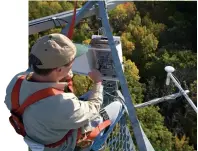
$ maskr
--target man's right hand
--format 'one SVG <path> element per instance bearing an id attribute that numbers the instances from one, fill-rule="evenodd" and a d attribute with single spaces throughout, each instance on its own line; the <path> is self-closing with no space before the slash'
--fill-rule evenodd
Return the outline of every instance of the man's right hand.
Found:
<path id="1" fill-rule="evenodd" d="M 97 83 L 102 82 L 102 77 L 101 73 L 97 70 L 96 69 L 92 69 L 92 71 L 88 73 L 89 77 L 95 82 L 93 83 Z"/>

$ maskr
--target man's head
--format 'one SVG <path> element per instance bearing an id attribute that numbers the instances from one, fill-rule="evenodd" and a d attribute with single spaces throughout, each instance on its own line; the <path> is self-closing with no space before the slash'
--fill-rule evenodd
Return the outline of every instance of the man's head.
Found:
<path id="1" fill-rule="evenodd" d="M 51 35 L 44 36 L 37 40 L 35 44 L 33 46 L 30 53 L 29 59 L 30 65 L 32 65 L 34 71 L 37 75 L 42 76 L 49 76 L 58 81 L 67 76 L 69 72 L 71 69 L 73 61 L 76 55 L 76 48 L 74 44 L 65 36 L 61 34 L 49 34 Z"/>

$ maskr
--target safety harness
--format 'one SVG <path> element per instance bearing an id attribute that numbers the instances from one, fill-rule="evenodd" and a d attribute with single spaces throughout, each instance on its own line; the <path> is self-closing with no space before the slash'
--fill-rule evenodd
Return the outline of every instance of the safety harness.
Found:
<path id="1" fill-rule="evenodd" d="M 27 135 L 24 127 L 22 116 L 26 108 L 27 108 L 31 105 L 45 98 L 52 96 L 58 95 L 64 93 L 66 93 L 65 92 L 58 89 L 52 87 L 43 89 L 38 91 L 34 93 L 28 97 L 27 98 L 21 106 L 19 103 L 19 98 L 21 85 L 23 81 L 26 77 L 25 75 L 21 75 L 23 76 L 19 77 L 14 86 L 11 95 L 11 104 L 12 106 L 11 111 L 11 115 L 9 118 L 9 120 L 11 124 L 14 128 L 16 132 L 24 137 Z M 90 132 L 86 133 L 87 134 L 82 134 L 80 128 L 78 129 L 78 133 L 77 140 L 76 144 L 78 147 L 85 148 L 91 145 L 94 139 L 106 128 L 111 124 L 111 121 L 110 120 L 106 120 L 100 124 Z M 74 129 L 71 129 L 62 139 L 54 143 L 50 144 L 46 144 L 44 145 L 45 147 L 54 148 L 62 144 L 63 143 L 71 136 Z"/>

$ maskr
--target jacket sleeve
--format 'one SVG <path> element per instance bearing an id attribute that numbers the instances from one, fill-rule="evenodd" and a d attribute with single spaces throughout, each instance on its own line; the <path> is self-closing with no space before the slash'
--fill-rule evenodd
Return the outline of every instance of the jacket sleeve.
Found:
<path id="1" fill-rule="evenodd" d="M 10 81 L 6 89 L 6 94 L 4 102 L 9 110 L 11 110 L 11 96 L 12 90 L 18 78 L 19 77 L 23 75 L 26 75 L 30 73 L 27 69 L 26 71 L 22 72 L 19 73 L 14 76 Z"/>
<path id="2" fill-rule="evenodd" d="M 67 124 L 70 128 L 74 128 L 75 129 L 84 126 L 90 121 L 93 119 L 97 120 L 98 117 L 99 119 L 99 113 L 101 106 L 103 102 L 103 86 L 100 84 L 95 84 L 93 87 L 91 94 L 88 101 L 82 101 L 77 99 L 73 99 L 69 100 L 72 102 L 72 107 L 70 108 L 71 112 L 68 120 L 66 121 L 68 122 Z"/>

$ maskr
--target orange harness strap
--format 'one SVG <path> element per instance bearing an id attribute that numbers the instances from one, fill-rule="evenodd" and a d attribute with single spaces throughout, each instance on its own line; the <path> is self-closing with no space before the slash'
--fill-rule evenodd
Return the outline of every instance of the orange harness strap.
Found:
<path id="1" fill-rule="evenodd" d="M 74 92 L 73 88 L 73 84 L 72 79 L 68 79 L 67 81 L 69 90 L 73 93 Z"/>
<path id="2" fill-rule="evenodd" d="M 12 112 L 13 110 L 15 112 L 19 107 L 20 106 L 19 103 L 19 91 L 22 83 L 25 78 L 25 76 L 21 76 L 16 82 L 16 83 L 13 88 L 11 95 Z"/>
<path id="3" fill-rule="evenodd" d="M 43 99 L 51 96 L 58 95 L 63 93 L 63 91 L 53 88 L 45 88 L 47 89 L 43 89 L 38 91 L 34 93 L 26 99 L 22 105 L 20 106 L 16 112 L 17 115 L 21 116 L 24 112 L 26 108 L 35 103 Z"/>
<path id="4" fill-rule="evenodd" d="M 74 29 L 76 17 L 76 11 L 77 5 L 77 1 L 75 1 L 74 4 L 74 11 L 71 24 L 69 30 L 67 37 L 70 39 L 72 39 Z"/>
<path id="5" fill-rule="evenodd" d="M 109 126 L 110 126 L 111 122 L 110 120 L 107 120 L 105 121 L 100 124 L 95 128 L 91 131 L 87 138 L 91 140 L 95 139 L 101 132 L 102 131 Z"/>
<path id="6" fill-rule="evenodd" d="M 76 143 L 77 145 L 78 146 L 82 148 L 86 148 L 91 145 L 92 145 L 93 140 L 104 130 L 109 126 L 110 126 L 111 122 L 110 120 L 107 120 L 101 123 L 90 132 L 86 133 L 87 134 L 82 134 L 79 128 L 78 132 L 77 141 Z"/>
<path id="7" fill-rule="evenodd" d="M 45 147 L 54 148 L 64 143 L 69 137 L 70 136 L 72 135 L 73 130 L 70 130 L 62 139 L 54 143 L 45 145 Z"/>

